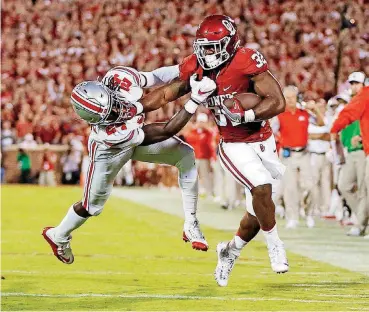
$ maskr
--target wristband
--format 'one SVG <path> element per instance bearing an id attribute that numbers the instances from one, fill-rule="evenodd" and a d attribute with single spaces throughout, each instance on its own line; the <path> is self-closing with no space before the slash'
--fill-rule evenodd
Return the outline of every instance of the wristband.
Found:
<path id="1" fill-rule="evenodd" d="M 253 110 L 251 109 L 250 109 L 244 112 L 244 120 L 247 124 L 247 122 L 251 122 L 255 120 L 255 114 Z"/>
<path id="2" fill-rule="evenodd" d="M 132 104 L 136 107 L 137 111 L 137 114 L 141 114 L 143 111 L 143 106 L 140 102 L 136 102 Z"/>
<path id="3" fill-rule="evenodd" d="M 195 113 L 199 105 L 191 99 L 189 101 L 188 100 L 184 106 L 184 108 L 188 113 L 193 114 Z"/>
<path id="4" fill-rule="evenodd" d="M 140 79 L 140 82 L 141 82 L 140 87 L 144 88 L 148 88 L 154 86 L 155 84 L 155 78 L 153 73 L 151 72 L 140 72 L 140 78 L 142 77 L 144 79 Z M 144 80 L 144 81 L 141 80 L 145 79 Z"/>

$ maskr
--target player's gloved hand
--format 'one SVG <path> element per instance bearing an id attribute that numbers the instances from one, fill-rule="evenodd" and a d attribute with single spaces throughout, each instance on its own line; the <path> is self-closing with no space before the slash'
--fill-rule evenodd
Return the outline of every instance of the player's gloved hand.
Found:
<path id="1" fill-rule="evenodd" d="M 117 120 L 120 122 L 124 121 L 129 120 L 143 112 L 143 106 L 140 102 L 136 101 L 135 102 L 129 101 L 121 94 L 117 91 L 111 91 L 111 95 L 113 103 L 113 111 L 115 107 L 115 109 L 118 114 L 119 112 L 119 116 Z"/>
<path id="2" fill-rule="evenodd" d="M 238 123 L 244 123 L 251 122 L 255 121 L 255 114 L 253 110 L 252 109 L 246 110 L 248 111 L 243 111 L 239 113 L 234 113 L 229 110 L 225 105 L 221 104 L 221 113 L 223 113 L 231 122 Z"/>
<path id="3" fill-rule="evenodd" d="M 220 109 L 222 114 L 226 115 L 226 116 L 231 122 L 240 123 L 242 122 L 242 117 L 241 113 L 234 113 L 229 110 L 225 105 L 221 104 L 221 105 Z"/>
<path id="4" fill-rule="evenodd" d="M 133 104 L 132 102 L 130 106 L 124 107 L 123 111 L 124 119 L 127 120 L 131 119 L 137 115 L 141 114 L 143 110 L 143 107 L 141 103 L 139 102 L 134 102 Z"/>
<path id="5" fill-rule="evenodd" d="M 216 84 L 214 81 L 207 77 L 203 77 L 201 81 L 196 81 L 197 75 L 195 74 L 191 76 L 190 81 L 191 91 L 192 89 L 191 96 L 191 100 L 193 100 L 196 104 L 200 104 L 205 102 L 209 96 L 213 93 L 216 88 Z"/>

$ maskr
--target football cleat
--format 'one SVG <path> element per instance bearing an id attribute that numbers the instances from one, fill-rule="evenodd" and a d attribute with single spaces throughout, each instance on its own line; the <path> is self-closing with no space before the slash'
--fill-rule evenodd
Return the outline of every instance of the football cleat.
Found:
<path id="1" fill-rule="evenodd" d="M 215 279 L 218 285 L 222 287 L 223 287 L 227 286 L 229 277 L 232 270 L 234 266 L 235 262 L 238 257 L 238 256 L 235 255 L 230 253 L 227 247 L 229 245 L 225 242 L 222 242 L 217 245 L 216 251 L 218 256 L 218 262 L 214 273 Z"/>
<path id="2" fill-rule="evenodd" d="M 306 224 L 308 228 L 313 228 L 315 225 L 315 221 L 313 217 L 311 216 L 307 216 L 306 220 Z"/>
<path id="3" fill-rule="evenodd" d="M 363 233 L 362 232 L 360 229 L 361 228 L 356 227 L 352 227 L 346 234 L 348 236 L 352 236 L 357 237 L 362 236 Z"/>
<path id="4" fill-rule="evenodd" d="M 297 220 L 288 220 L 288 221 L 285 227 L 287 229 L 296 229 L 298 227 L 299 221 Z"/>
<path id="5" fill-rule="evenodd" d="M 207 251 L 209 247 L 207 242 L 203 234 L 200 229 L 199 224 L 200 223 L 196 220 L 193 222 L 185 222 L 183 232 L 183 241 L 192 243 L 192 248 L 198 250 Z"/>
<path id="6" fill-rule="evenodd" d="M 280 273 L 285 273 L 289 270 L 289 266 L 283 242 L 281 241 L 280 241 L 272 243 L 268 243 L 268 250 L 271 266 L 273 271 L 279 274 Z"/>
<path id="7" fill-rule="evenodd" d="M 51 247 L 54 254 L 60 261 L 66 264 L 71 264 L 74 262 L 74 258 L 71 247 L 70 246 L 70 240 L 72 239 L 71 235 L 66 242 L 55 242 L 54 235 L 54 227 L 47 227 L 42 230 L 42 235 Z"/>

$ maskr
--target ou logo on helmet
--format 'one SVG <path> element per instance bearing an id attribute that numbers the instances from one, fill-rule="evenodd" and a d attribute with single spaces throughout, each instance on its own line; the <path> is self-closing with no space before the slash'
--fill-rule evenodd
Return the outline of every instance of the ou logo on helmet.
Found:
<path id="1" fill-rule="evenodd" d="M 230 35 L 234 35 L 236 33 L 236 29 L 235 28 L 231 22 L 232 21 L 226 20 L 222 20 L 222 23 L 230 33 Z"/>

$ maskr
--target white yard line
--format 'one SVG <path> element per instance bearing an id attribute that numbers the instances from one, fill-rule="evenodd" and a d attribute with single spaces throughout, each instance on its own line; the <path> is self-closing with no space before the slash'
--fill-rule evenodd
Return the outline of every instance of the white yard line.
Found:
<path id="1" fill-rule="evenodd" d="M 180 262 L 185 261 L 190 261 L 206 263 L 210 263 L 214 264 L 214 259 L 190 257 L 172 256 L 174 257 L 163 257 L 159 255 L 155 256 L 136 256 L 113 254 L 78 254 L 74 257 L 89 258 L 94 258 L 117 259 L 123 259 L 128 261 L 149 260 L 155 260 L 178 261 Z M 15 257 L 23 257 L 47 256 L 54 255 L 51 253 L 40 253 L 36 252 L 32 253 L 12 253 L 2 252 L 2 256 Z M 253 265 L 256 264 L 260 264 L 260 260 L 255 259 L 255 260 L 240 257 L 238 263 L 249 264 Z M 316 269 L 315 265 L 312 269 Z M 304 267 L 309 268 L 309 265 Z"/>
<path id="2" fill-rule="evenodd" d="M 348 298 L 364 298 L 369 299 L 369 294 L 363 294 L 365 295 L 357 294 L 319 294 L 316 296 L 323 297 L 331 297 Z"/>
<path id="3" fill-rule="evenodd" d="M 16 274 L 35 275 L 72 275 L 76 274 L 89 275 L 136 275 L 138 274 L 133 272 L 111 271 L 39 271 L 31 270 L 33 271 L 25 270 L 2 270 L 2 273 Z M 213 276 L 213 273 L 194 273 L 188 272 L 184 273 L 176 272 L 170 272 L 166 271 L 164 272 L 145 272 L 144 275 L 162 275 L 181 276 L 185 276 L 189 275 L 194 276 Z M 323 275 L 321 276 L 337 275 L 337 272 L 289 272 L 288 275 L 308 275 L 306 274 L 315 275 Z M 305 287 L 305 285 L 313 286 L 315 284 L 294 284 L 294 286 L 301 287 Z M 323 284 L 316 284 L 318 288 L 319 287 L 328 286 L 326 285 L 332 282 L 327 281 Z M 260 274 L 269 275 L 275 275 L 275 272 L 260 272 Z M 246 274 L 237 276 L 241 278 L 250 276 Z M 363 281 L 359 283 L 364 283 Z"/>
<path id="4" fill-rule="evenodd" d="M 52 275 L 73 275 L 77 274 L 86 275 L 138 275 L 134 272 L 108 271 L 36 271 L 14 270 L 2 270 L 3 274 L 9 273 L 10 274 L 14 274 L 37 275 L 45 275 L 43 276 Z M 188 275 L 201 276 L 213 276 L 213 274 L 197 273 L 192 273 L 186 272 L 188 273 L 170 272 L 144 272 L 143 275 L 167 275 L 174 276 L 172 275 L 184 276 Z"/>
<path id="5" fill-rule="evenodd" d="M 96 293 L 68 294 L 41 294 L 33 293 L 11 292 L 2 292 L 1 295 L 3 297 L 16 297 L 59 298 L 113 298 L 136 299 L 153 299 L 176 300 L 200 300 L 237 301 L 280 301 L 287 302 L 310 303 L 329 303 L 352 304 L 352 301 L 323 300 L 308 300 L 310 299 L 302 300 L 298 299 L 276 298 L 247 297 L 227 297 L 205 296 L 174 295 L 154 294 L 100 294 Z"/>

